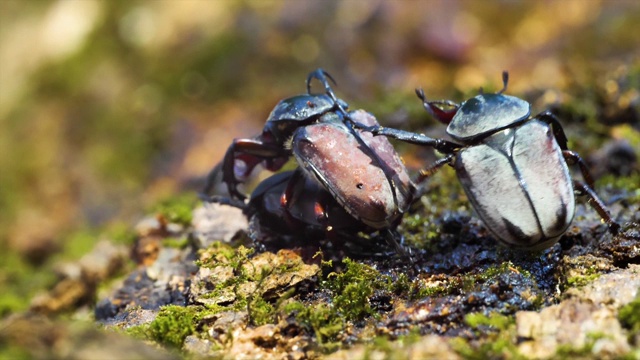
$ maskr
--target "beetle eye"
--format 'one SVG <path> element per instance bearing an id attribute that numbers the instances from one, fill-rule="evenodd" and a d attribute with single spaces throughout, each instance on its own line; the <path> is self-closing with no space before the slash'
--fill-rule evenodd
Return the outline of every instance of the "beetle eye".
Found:
<path id="1" fill-rule="evenodd" d="M 355 186 L 359 189 L 363 189 L 364 185 L 363 183 L 359 183 Z"/>

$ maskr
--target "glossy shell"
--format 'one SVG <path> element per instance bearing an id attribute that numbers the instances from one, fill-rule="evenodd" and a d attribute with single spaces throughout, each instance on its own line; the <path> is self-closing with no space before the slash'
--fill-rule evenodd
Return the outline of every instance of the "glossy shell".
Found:
<path id="1" fill-rule="evenodd" d="M 447 133 L 456 140 L 463 142 L 468 142 L 508 127 L 525 120 L 530 116 L 530 104 L 524 100 L 511 96 L 500 94 L 482 94 L 464 102 L 458 110 L 447 128 Z"/>
<path id="2" fill-rule="evenodd" d="M 376 229 L 381 229 L 395 225 L 412 200 L 415 189 L 404 165 L 392 146 L 385 137 L 374 137 L 369 133 L 359 132 L 360 136 L 370 149 L 373 149 L 386 167 L 396 189 L 391 188 L 387 176 L 368 151 L 361 146 L 356 138 L 342 122 L 323 123 L 324 122 L 297 129 L 291 143 L 293 153 L 300 165 L 310 177 L 318 180 L 353 217 Z M 376 118 L 364 111 L 360 110 L 349 113 L 355 121 L 368 125 L 377 125 Z"/>
<path id="3" fill-rule="evenodd" d="M 305 120 L 322 114 L 332 109 L 334 105 L 333 99 L 326 95 L 308 95 L 304 94 L 288 98 L 280 101 L 274 108 L 266 121 L 293 120 Z"/>
<path id="4" fill-rule="evenodd" d="M 547 247 L 556 242 L 569 226 L 574 216 L 575 204 L 573 185 L 566 162 L 549 126 L 539 120 L 533 120 L 518 127 L 501 131 L 484 140 L 482 144 L 466 148 L 458 153 L 455 163 L 456 172 L 474 208 L 487 226 L 497 238 L 509 246 L 535 250 Z"/>

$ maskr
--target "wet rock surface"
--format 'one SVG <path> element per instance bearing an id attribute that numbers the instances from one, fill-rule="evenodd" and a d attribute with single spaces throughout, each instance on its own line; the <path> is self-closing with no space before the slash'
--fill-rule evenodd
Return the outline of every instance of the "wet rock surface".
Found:
<path id="1" fill-rule="evenodd" d="M 618 234 L 611 235 L 595 211 L 581 202 L 577 207 L 575 219 L 565 235 L 553 247 L 536 253 L 501 248 L 459 195 L 441 196 L 438 181 L 448 182 L 446 173 L 432 184 L 436 196 L 424 197 L 406 216 L 400 229 L 411 248 L 410 256 L 395 253 L 377 233 L 337 247 L 334 242 L 276 241 L 267 244 L 251 242 L 249 224 L 240 210 L 227 205 L 211 204 L 193 207 L 191 221 L 179 223 L 162 213 L 143 219 L 134 228 L 134 240 L 129 247 L 102 241 L 78 262 L 58 266 L 59 279 L 49 290 L 32 300 L 30 314 L 6 322 L 0 334 L 0 343 L 9 343 L 30 327 L 44 327 L 62 335 L 34 334 L 35 345 L 18 343 L 35 349 L 30 354 L 36 357 L 58 343 L 73 347 L 75 352 L 56 352 L 61 357 L 80 358 L 104 341 L 117 344 L 104 356 L 119 355 L 142 340 L 147 344 L 131 353 L 147 358 L 167 358 L 187 356 L 238 359 L 388 358 L 399 354 L 410 359 L 433 358 L 552 358 L 571 355 L 589 358 L 638 357 L 640 321 L 632 315 L 640 308 L 640 244 L 639 205 L 622 199 L 609 205 L 614 218 L 627 220 Z M 37 316 L 71 312 L 80 317 L 88 317 L 91 310 L 98 326 L 108 329 L 107 336 L 93 329 L 68 330 L 68 325 Z M 615 198 L 617 192 L 605 190 L 604 196 Z M 87 340 L 82 345 L 68 335 Z M 448 201 L 447 208 L 437 201 Z"/>
<path id="2" fill-rule="evenodd" d="M 616 358 L 629 353 L 632 345 L 628 341 L 628 334 L 618 319 L 618 309 L 634 300 L 640 290 L 640 265 L 631 265 L 625 269 L 619 269 L 604 275 L 579 290 L 574 288 L 566 292 L 567 299 L 558 304 L 544 308 L 538 312 L 522 311 L 516 313 L 516 332 L 520 341 L 518 348 L 522 354 L 534 358 L 545 358 L 553 356 L 559 347 L 566 346 L 576 349 L 590 348 L 585 352 L 598 358 Z"/>
<path id="3" fill-rule="evenodd" d="M 465 212 L 450 212 L 438 221 L 443 230 L 423 248 L 414 248 L 411 262 L 399 255 L 327 262 L 321 258 L 334 258 L 328 248 L 313 258 L 294 248 L 275 251 L 258 250 L 217 240 L 191 241 L 183 249 L 160 246 L 152 263 L 142 262 L 97 305 L 95 313 L 99 323 L 199 356 L 246 359 L 367 358 L 384 358 L 399 352 L 410 358 L 465 358 L 477 353 L 487 357 L 522 356 L 529 358 L 549 358 L 563 352 L 596 358 L 627 356 L 639 350 L 627 325 L 618 318 L 619 309 L 635 301 L 640 285 L 640 269 L 637 264 L 637 225 L 628 226 L 617 236 L 610 235 L 589 211 L 580 206 L 573 226 L 558 244 L 542 252 L 528 253 L 498 247 L 480 223 Z M 215 238 L 244 239 L 236 224 L 224 222 L 217 225 Z M 199 220 L 194 220 L 194 225 L 184 228 L 180 236 L 190 239 L 208 232 L 194 233 Z M 622 217 L 633 218 L 634 208 L 616 207 Z M 404 231 L 412 232 L 412 222 L 406 222 Z"/>

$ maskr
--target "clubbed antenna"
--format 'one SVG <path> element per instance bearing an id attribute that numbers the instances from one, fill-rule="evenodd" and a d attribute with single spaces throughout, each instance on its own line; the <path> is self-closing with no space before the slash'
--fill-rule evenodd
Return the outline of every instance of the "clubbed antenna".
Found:
<path id="1" fill-rule="evenodd" d="M 506 91 L 508 83 L 509 77 L 509 75 L 507 71 L 503 71 L 502 74 L 503 88 L 497 93 L 500 94 L 501 94 Z"/>

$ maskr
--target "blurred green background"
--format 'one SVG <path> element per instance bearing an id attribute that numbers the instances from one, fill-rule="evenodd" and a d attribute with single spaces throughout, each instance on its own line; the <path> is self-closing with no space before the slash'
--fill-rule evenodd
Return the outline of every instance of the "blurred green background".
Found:
<path id="1" fill-rule="evenodd" d="M 561 121 L 577 129 L 568 132 L 570 138 L 579 137 L 586 123 L 604 138 L 628 137 L 637 150 L 640 68 L 640 1 L 356 1 L 263 1 L 187 0 L 123 1 L 89 0 L 45 1 L 1 0 L 0 5 L 0 253 L 0 286 L 8 288 L 22 282 L 19 273 L 48 266 L 52 256 L 71 252 L 69 244 L 82 243 L 81 249 L 90 249 L 95 229 L 135 223 L 150 206 L 165 198 L 202 188 L 204 176 L 221 158 L 232 138 L 257 134 L 273 106 L 279 99 L 303 92 L 307 72 L 322 66 L 338 81 L 336 92 L 354 108 L 364 107 L 375 114 L 382 123 L 420 130 L 433 125 L 412 90 L 422 86 L 430 98 L 451 98 L 459 100 L 483 87 L 489 90 L 500 88 L 500 71 L 509 70 L 511 77 L 508 93 L 533 101 L 536 113 L 550 107 L 576 115 Z M 13 290 L 17 297 L 27 296 L 41 284 L 34 274 L 27 289 Z M 574 149 L 588 152 L 590 143 L 572 142 Z M 406 154 L 410 165 L 421 165 Z"/>

